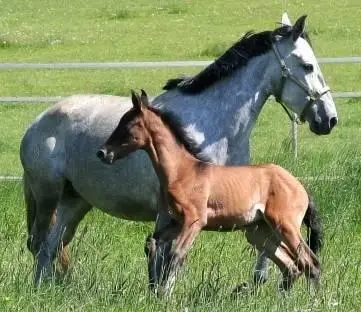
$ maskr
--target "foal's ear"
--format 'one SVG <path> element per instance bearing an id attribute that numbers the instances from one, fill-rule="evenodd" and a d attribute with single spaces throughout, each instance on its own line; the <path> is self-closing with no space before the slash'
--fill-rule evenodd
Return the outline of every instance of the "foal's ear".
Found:
<path id="1" fill-rule="evenodd" d="M 140 96 L 142 104 L 146 105 L 144 106 L 149 106 L 149 100 L 146 92 L 142 89 L 141 90 L 141 98 Z"/>
<path id="2" fill-rule="evenodd" d="M 305 21 L 307 17 L 307 15 L 303 15 L 296 21 L 292 29 L 292 35 L 293 41 L 296 41 L 303 33 L 305 29 Z"/>
<path id="3" fill-rule="evenodd" d="M 131 90 L 132 99 L 133 107 L 135 110 L 140 111 L 142 110 L 141 98 L 140 97 L 134 90 Z"/>

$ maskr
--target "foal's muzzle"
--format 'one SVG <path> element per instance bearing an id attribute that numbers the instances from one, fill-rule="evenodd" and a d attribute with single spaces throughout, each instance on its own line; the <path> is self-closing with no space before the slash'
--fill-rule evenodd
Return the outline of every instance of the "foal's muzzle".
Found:
<path id="1" fill-rule="evenodd" d="M 102 162 L 109 165 L 113 164 L 114 160 L 114 152 L 107 152 L 109 151 L 105 148 L 100 148 L 96 154 L 96 155 Z"/>

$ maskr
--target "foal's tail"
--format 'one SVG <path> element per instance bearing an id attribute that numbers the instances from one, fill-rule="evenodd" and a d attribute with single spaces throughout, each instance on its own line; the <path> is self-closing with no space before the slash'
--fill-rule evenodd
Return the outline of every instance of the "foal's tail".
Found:
<path id="1" fill-rule="evenodd" d="M 310 195 L 308 193 L 309 203 L 303 221 L 307 227 L 308 231 L 307 235 L 308 239 L 307 243 L 312 251 L 316 254 L 323 246 L 323 233 L 322 229 L 320 216 L 315 203 Z"/>

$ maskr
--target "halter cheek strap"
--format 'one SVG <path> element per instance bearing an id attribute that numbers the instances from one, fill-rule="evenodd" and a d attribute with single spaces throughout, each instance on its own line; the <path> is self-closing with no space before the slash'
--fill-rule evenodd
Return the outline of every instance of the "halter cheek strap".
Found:
<path id="1" fill-rule="evenodd" d="M 301 81 L 296 78 L 292 73 L 290 69 L 286 64 L 284 60 L 281 56 L 277 47 L 273 41 L 272 43 L 272 48 L 279 63 L 281 68 L 281 79 L 279 91 L 275 96 L 276 101 L 281 104 L 281 105 L 287 114 L 291 121 L 295 121 L 299 124 L 305 121 L 305 117 L 310 107 L 325 94 L 331 90 L 327 85 L 319 91 L 314 91 L 309 89 L 308 86 Z M 287 79 L 291 80 L 292 82 L 296 84 L 308 94 L 308 101 L 302 111 L 299 117 L 294 117 L 295 115 L 290 112 L 287 107 L 283 104 L 282 99 L 283 90 Z"/>

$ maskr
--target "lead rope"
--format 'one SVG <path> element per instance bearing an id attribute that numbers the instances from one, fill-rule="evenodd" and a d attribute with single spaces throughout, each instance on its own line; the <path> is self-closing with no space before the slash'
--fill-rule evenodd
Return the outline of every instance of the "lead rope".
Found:
<path id="1" fill-rule="evenodd" d="M 302 123 L 301 122 L 297 114 L 295 113 L 291 113 L 284 104 L 276 99 L 276 100 L 281 106 L 284 110 L 289 118 L 291 122 L 291 141 L 293 158 L 296 159 L 297 159 L 298 155 L 298 147 L 297 143 L 298 137 L 298 125 Z"/>
<path id="2" fill-rule="evenodd" d="M 299 116 L 295 113 L 291 113 L 285 105 L 282 102 L 275 100 L 279 103 L 286 113 L 292 123 L 293 122 L 297 124 L 297 125 L 301 124 L 301 122 Z"/>

